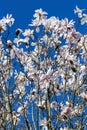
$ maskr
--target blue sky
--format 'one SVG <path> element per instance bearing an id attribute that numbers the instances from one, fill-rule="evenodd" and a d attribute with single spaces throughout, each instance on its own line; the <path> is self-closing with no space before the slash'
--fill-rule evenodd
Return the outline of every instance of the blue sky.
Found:
<path id="1" fill-rule="evenodd" d="M 73 12 L 73 10 L 77 4 L 78 6 L 78 7 L 83 9 L 83 8 L 87 9 L 87 1 L 85 0 L 0 0 L 0 17 L 1 19 L 3 15 L 4 16 L 8 13 L 12 13 L 14 18 L 15 18 L 15 22 L 14 27 L 16 28 L 18 27 L 22 28 L 26 28 L 28 24 L 30 24 L 31 21 L 33 17 L 32 17 L 34 13 L 34 9 L 35 10 L 39 8 L 43 8 L 42 9 L 48 12 L 48 17 L 52 16 L 56 16 L 60 19 L 67 17 L 70 19 L 74 19 L 76 17 Z"/>

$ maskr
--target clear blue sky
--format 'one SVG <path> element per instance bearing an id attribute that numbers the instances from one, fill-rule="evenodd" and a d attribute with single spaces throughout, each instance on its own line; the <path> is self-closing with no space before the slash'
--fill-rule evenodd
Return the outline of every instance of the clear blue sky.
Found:
<path id="1" fill-rule="evenodd" d="M 0 17 L 1 19 L 3 15 L 4 16 L 8 13 L 12 13 L 14 18 L 15 18 L 15 22 L 14 26 L 15 28 L 19 27 L 22 28 L 26 28 L 26 27 L 31 21 L 35 9 L 41 8 L 46 11 L 48 12 L 48 17 L 52 16 L 56 16 L 60 18 L 59 19 L 67 17 L 70 19 L 74 19 L 76 17 L 73 12 L 73 10 L 77 4 L 79 8 L 85 8 L 87 11 L 87 0 L 0 0 Z"/>

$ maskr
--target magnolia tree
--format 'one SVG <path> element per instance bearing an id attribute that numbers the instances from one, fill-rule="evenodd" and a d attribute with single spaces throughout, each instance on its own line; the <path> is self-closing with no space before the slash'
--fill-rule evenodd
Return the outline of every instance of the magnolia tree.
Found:
<path id="1" fill-rule="evenodd" d="M 87 59 L 87 36 L 80 33 L 75 27 L 73 19 L 70 21 L 66 18 L 61 20 L 53 16 L 47 19 L 47 13 L 42 10 L 43 9 L 39 9 L 35 11 L 34 18 L 28 28 L 24 31 L 19 28 L 15 31 L 15 37 L 11 31 L 11 28 L 14 22 L 14 18 L 12 18 L 12 15 L 8 15 L 0 20 L 0 130 L 60 130 L 86 130 L 87 120 L 87 63 L 86 65 Z M 79 24 L 84 25 L 87 21 L 87 15 L 82 12 L 85 11 L 80 9 L 76 6 L 74 13 L 78 13 Z"/>

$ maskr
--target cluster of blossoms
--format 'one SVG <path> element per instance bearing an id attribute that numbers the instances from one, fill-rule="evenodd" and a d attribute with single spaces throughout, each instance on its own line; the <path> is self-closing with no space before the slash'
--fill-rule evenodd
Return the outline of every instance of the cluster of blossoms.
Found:
<path id="1" fill-rule="evenodd" d="M 7 28 L 7 24 L 10 28 L 12 26 L 14 22 L 14 17 L 13 19 L 11 14 L 9 15 L 8 13 L 7 16 L 0 20 L 0 32 L 3 33 Z"/>
<path id="2" fill-rule="evenodd" d="M 29 24 L 30 28 L 24 31 L 19 28 L 15 30 L 16 36 L 13 40 L 9 40 L 9 34 L 8 29 L 12 26 L 14 22 L 14 18 L 12 18 L 12 15 L 8 15 L 0 20 L 0 34 L 1 32 L 0 41 L 0 108 L 1 106 L 0 113 L 0 129 L 5 130 L 5 129 L 10 130 L 8 129 L 16 130 L 14 129 L 33 130 L 38 130 L 42 129 L 49 130 L 72 130 L 76 129 L 81 130 L 86 128 L 87 101 L 87 63 L 86 65 L 87 59 L 87 35 L 84 35 L 75 29 L 75 23 L 72 19 L 70 22 L 67 18 L 61 20 L 53 16 L 54 17 L 47 18 L 47 13 L 41 9 L 35 10 L 34 18 L 31 24 Z M 79 9 L 76 5 L 75 13 L 77 13 L 80 19 L 80 23 L 83 24 L 87 22 L 86 14 L 83 14 L 83 10 Z M 78 128 L 78 121 L 81 124 Z M 25 125 L 21 126 L 22 122 Z"/>

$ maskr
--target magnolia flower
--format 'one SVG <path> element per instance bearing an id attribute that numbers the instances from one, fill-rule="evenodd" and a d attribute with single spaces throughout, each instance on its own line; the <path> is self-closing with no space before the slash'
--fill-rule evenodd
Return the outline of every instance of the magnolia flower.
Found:
<path id="1" fill-rule="evenodd" d="M 8 13 L 7 16 L 3 18 L 3 22 L 7 24 L 11 27 L 12 26 L 14 22 L 14 18 L 12 18 L 12 14 L 9 15 Z"/>
<path id="2" fill-rule="evenodd" d="M 23 97 L 25 93 L 25 86 L 29 85 L 28 84 L 28 81 L 24 73 L 21 72 L 15 76 L 15 80 L 17 87 L 17 89 L 13 92 L 16 94 L 20 94 L 20 99 L 22 95 Z"/>
<path id="3" fill-rule="evenodd" d="M 82 25 L 86 23 L 87 23 L 87 14 L 83 14 L 84 17 L 81 19 L 81 23 Z"/>
<path id="4" fill-rule="evenodd" d="M 4 68 L 8 63 L 8 61 L 6 57 L 5 56 L 3 63 Z"/>
<path id="5" fill-rule="evenodd" d="M 21 84 L 19 85 L 18 85 L 16 89 L 14 91 L 14 95 L 20 94 L 19 98 L 20 98 L 25 95 L 25 87 Z"/>
<path id="6" fill-rule="evenodd" d="M 46 101 L 44 100 L 40 101 L 39 100 L 39 104 L 38 102 L 37 105 L 40 109 L 44 110 L 42 109 L 46 109 L 46 105 L 45 107 Z"/>
<path id="7" fill-rule="evenodd" d="M 52 17 L 48 19 L 47 19 L 44 21 L 43 22 L 44 27 L 46 31 L 50 31 L 51 32 L 56 29 L 57 28 L 55 28 L 58 23 L 58 19 L 56 17 Z"/>
<path id="8" fill-rule="evenodd" d="M 30 101 L 32 101 L 36 99 L 37 94 L 36 93 L 36 89 L 33 89 L 27 97 Z"/>
<path id="9" fill-rule="evenodd" d="M 7 40 L 7 46 L 11 47 L 12 45 L 12 41 L 11 40 Z"/>
<path id="10" fill-rule="evenodd" d="M 22 34 L 25 36 L 29 38 L 30 38 L 30 35 L 33 39 L 34 38 L 34 34 L 33 36 L 34 30 L 26 29 L 25 28 L 25 32 Z"/>
<path id="11" fill-rule="evenodd" d="M 50 43 L 48 41 L 49 39 L 47 35 L 46 34 L 40 39 L 43 41 L 47 43 Z"/>
<path id="12" fill-rule="evenodd" d="M 76 23 L 72 20 L 68 21 L 68 19 L 66 17 L 65 19 L 61 21 L 61 25 L 64 29 L 64 31 L 67 31 L 68 28 L 69 30 L 68 31 L 73 28 L 74 27 L 74 23 Z"/>
<path id="13" fill-rule="evenodd" d="M 26 37 L 25 39 L 16 38 L 14 39 L 14 43 L 17 43 L 17 46 L 19 46 L 19 44 L 24 43 L 27 45 L 28 45 L 28 40 L 30 40 Z"/>
<path id="14" fill-rule="evenodd" d="M 68 80 L 67 85 L 71 86 L 72 84 L 73 86 L 76 80 L 75 79 L 75 75 L 74 74 L 68 78 Z"/>
<path id="15" fill-rule="evenodd" d="M 24 73 L 20 72 L 19 74 L 15 76 L 16 82 L 19 83 L 23 83 L 27 81 L 26 77 Z"/>
<path id="16" fill-rule="evenodd" d="M 24 110 L 24 107 L 22 106 L 20 106 L 17 110 L 18 113 L 23 114 Z"/>
<path id="17" fill-rule="evenodd" d="M 78 42 L 80 39 L 82 35 L 74 29 L 73 29 L 67 33 L 66 38 L 66 42 L 70 44 L 76 43 L 74 44 L 78 43 Z"/>
<path id="18" fill-rule="evenodd" d="M 0 20 L 0 32 L 3 33 L 6 29 L 6 24 L 2 21 L 4 20 Z"/>
<path id="19" fill-rule="evenodd" d="M 28 101 L 24 102 L 24 106 L 20 106 L 17 110 L 17 111 L 19 114 L 23 114 L 24 110 L 28 107 L 28 102 L 26 102 Z"/>
<path id="20" fill-rule="evenodd" d="M 23 49 L 19 49 L 14 46 L 13 47 L 12 49 L 14 50 L 15 54 L 17 56 L 19 63 L 20 61 L 22 65 L 23 64 L 25 63 L 27 58 L 26 59 L 27 56 L 25 52 L 24 53 Z"/>
<path id="21" fill-rule="evenodd" d="M 78 8 L 78 7 L 77 5 L 75 10 L 74 8 L 74 13 L 77 13 L 79 18 L 82 18 L 83 14 L 82 16 L 82 12 L 83 10 Z"/>
<path id="22" fill-rule="evenodd" d="M 43 15 L 47 15 L 47 12 L 43 11 L 40 7 L 40 9 L 35 10 L 35 14 L 33 15 L 34 17 L 39 19 L 43 18 L 47 18 Z"/>
<path id="23" fill-rule="evenodd" d="M 80 67 L 80 71 L 85 72 L 86 71 L 86 67 L 87 66 L 83 65 Z"/>
<path id="24" fill-rule="evenodd" d="M 41 81 L 48 80 L 46 81 L 50 80 L 51 76 L 51 75 L 53 72 L 54 71 L 50 68 L 49 68 L 46 74 L 42 74 L 40 77 L 40 81 Z"/>
<path id="25" fill-rule="evenodd" d="M 50 106 L 50 107 L 55 109 L 56 111 L 57 109 L 57 102 L 55 101 L 53 101 Z"/>
<path id="26" fill-rule="evenodd" d="M 79 95 L 86 101 L 87 101 L 87 94 L 84 92 L 83 92 Z"/>
<path id="27" fill-rule="evenodd" d="M 47 13 L 41 9 L 37 9 L 36 11 L 35 9 L 35 14 L 33 15 L 35 19 L 31 22 L 33 23 L 28 25 L 33 26 L 35 26 L 36 32 L 39 32 L 39 27 L 37 26 L 41 25 L 46 18 L 46 16 L 45 16 Z"/>
<path id="28" fill-rule="evenodd" d="M 42 21 L 38 19 L 35 19 L 31 22 L 33 23 L 28 25 L 30 26 L 34 26 L 36 30 L 36 32 L 39 32 L 40 30 L 38 26 L 41 25 Z"/>
<path id="29" fill-rule="evenodd" d="M 66 107 L 63 107 L 61 114 L 62 116 L 64 115 L 68 116 L 66 115 L 71 114 L 72 110 L 72 108 L 68 106 L 64 106 Z"/>

